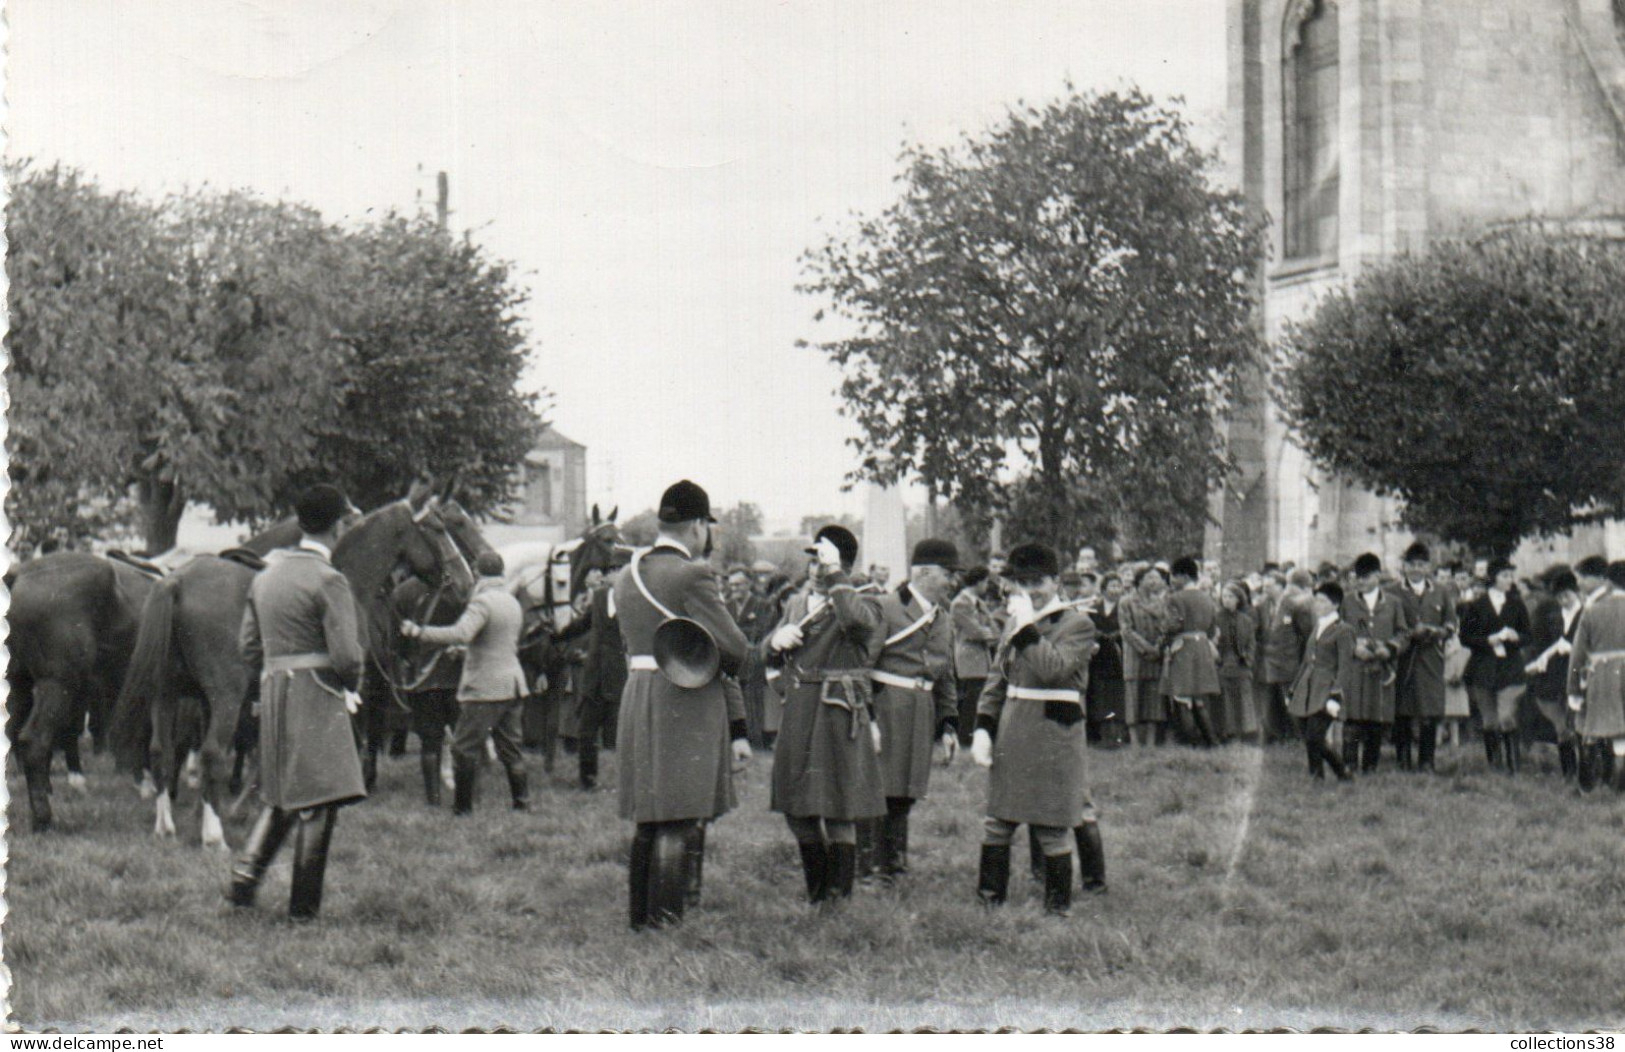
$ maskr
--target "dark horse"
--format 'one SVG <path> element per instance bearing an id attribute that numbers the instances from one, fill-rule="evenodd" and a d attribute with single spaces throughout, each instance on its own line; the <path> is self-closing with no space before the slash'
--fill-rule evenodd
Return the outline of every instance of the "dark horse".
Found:
<path id="1" fill-rule="evenodd" d="M 155 834 L 174 835 L 171 793 L 190 746 L 201 743 L 203 808 L 202 839 L 205 846 L 226 846 L 221 821 L 229 782 L 231 753 L 248 684 L 237 641 L 254 566 L 223 556 L 206 556 L 189 562 L 154 590 L 142 615 L 140 632 L 115 717 L 116 745 L 123 765 L 137 770 L 147 749 L 158 791 Z M 435 502 L 424 489 L 365 515 L 345 532 L 333 554 L 333 562 L 350 580 L 370 656 L 392 645 L 387 611 L 388 588 L 395 566 L 404 564 L 412 573 L 431 580 L 461 567 Z M 182 701 L 196 697 L 202 705 L 194 710 Z"/>
<path id="2" fill-rule="evenodd" d="M 12 692 L 7 715 L 7 733 L 17 745 L 27 783 L 33 829 L 43 832 L 52 825 L 50 763 L 56 746 L 65 748 L 74 771 L 79 738 L 89 715 L 93 736 L 99 741 L 134 648 L 141 609 L 160 579 L 124 561 L 81 552 L 54 552 L 22 565 L 7 582 L 12 596 L 9 615 L 11 661 L 7 673 Z"/>

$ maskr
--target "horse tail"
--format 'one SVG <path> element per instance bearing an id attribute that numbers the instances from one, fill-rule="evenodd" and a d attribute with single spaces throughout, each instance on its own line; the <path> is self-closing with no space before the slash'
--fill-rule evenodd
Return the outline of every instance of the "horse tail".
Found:
<path id="1" fill-rule="evenodd" d="M 147 767 L 153 704 L 168 694 L 170 687 L 175 609 L 179 580 L 172 577 L 160 582 L 151 593 L 143 608 L 138 632 L 130 662 L 116 702 L 112 727 L 114 753 L 120 769 L 138 773 Z"/>

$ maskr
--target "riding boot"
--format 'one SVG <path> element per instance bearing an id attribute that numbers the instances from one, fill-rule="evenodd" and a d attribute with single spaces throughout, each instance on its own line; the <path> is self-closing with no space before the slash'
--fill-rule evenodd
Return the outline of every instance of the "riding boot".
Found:
<path id="1" fill-rule="evenodd" d="M 1577 745 L 1577 765 L 1576 778 L 1577 790 L 1584 795 L 1596 789 L 1598 777 L 1598 757 L 1596 743 L 1580 741 Z"/>
<path id="2" fill-rule="evenodd" d="M 1045 863 L 1044 904 L 1046 914 L 1062 917 L 1069 916 L 1072 897 L 1072 856 L 1069 854 L 1046 856 Z"/>
<path id="3" fill-rule="evenodd" d="M 1561 776 L 1566 781 L 1576 778 L 1578 766 L 1578 758 L 1575 744 L 1571 741 L 1560 743 L 1558 747 Z"/>
<path id="4" fill-rule="evenodd" d="M 1612 752 L 1611 742 L 1608 748 L 1608 756 L 1612 762 L 1611 781 L 1613 789 L 1619 793 L 1625 793 L 1625 762 L 1621 762 L 1620 758 Z"/>
<path id="5" fill-rule="evenodd" d="M 370 741 L 363 746 L 362 753 L 362 767 L 364 788 L 370 794 L 375 790 L 377 778 L 378 752 L 378 746 Z"/>
<path id="6" fill-rule="evenodd" d="M 856 825 L 855 868 L 856 880 L 865 881 L 875 874 L 878 860 L 880 823 L 880 819 L 858 819 Z"/>
<path id="7" fill-rule="evenodd" d="M 1500 766 L 1500 743 L 1501 735 L 1496 731 L 1487 728 L 1483 730 L 1484 747 L 1488 766 L 1492 770 Z"/>
<path id="8" fill-rule="evenodd" d="M 820 841 L 798 843 L 807 888 L 808 902 L 818 903 L 827 899 L 829 887 L 829 852 L 826 844 Z"/>
<path id="9" fill-rule="evenodd" d="M 907 873 L 908 867 L 909 811 L 904 809 L 888 813 L 881 821 L 881 863 L 880 870 L 883 877 L 894 879 Z"/>
<path id="10" fill-rule="evenodd" d="M 632 930 L 639 931 L 647 927 L 650 919 L 650 889 L 651 863 L 656 826 L 652 823 L 640 823 L 636 826 L 629 857 L 629 923 Z"/>
<path id="11" fill-rule="evenodd" d="M 599 769 L 599 752 L 597 740 L 589 741 L 584 738 L 579 745 L 577 754 L 579 783 L 581 789 L 590 791 L 596 788 Z"/>
<path id="12" fill-rule="evenodd" d="M 1074 828 L 1075 842 L 1077 847 L 1082 890 L 1087 894 L 1103 894 L 1107 891 L 1104 849 L 1098 822 L 1086 822 Z"/>
<path id="13" fill-rule="evenodd" d="M 981 848 L 977 894 L 981 902 L 988 905 L 997 905 L 1006 902 L 1010 874 L 1011 848 L 1009 844 L 999 845 L 983 844 Z"/>
<path id="14" fill-rule="evenodd" d="M 326 864 L 338 808 L 330 805 L 306 810 L 299 813 L 295 835 L 295 853 L 290 895 L 289 916 L 296 921 L 310 921 L 317 917 L 321 905 Z"/>
<path id="15" fill-rule="evenodd" d="M 510 793 L 512 809 L 516 811 L 529 811 L 528 777 L 526 772 L 522 766 L 516 766 L 506 771 Z"/>
<path id="16" fill-rule="evenodd" d="M 391 734 L 388 746 L 388 755 L 392 758 L 398 758 L 405 755 L 408 742 L 408 731 L 404 729 L 398 729 Z"/>
<path id="17" fill-rule="evenodd" d="M 685 845 L 685 853 L 687 868 L 687 882 L 685 896 L 685 905 L 690 908 L 698 906 L 701 901 L 703 885 L 703 868 L 705 848 L 706 826 L 703 822 L 697 822 L 686 832 Z"/>
<path id="18" fill-rule="evenodd" d="M 851 896 L 854 884 L 856 867 L 856 848 L 854 844 L 831 843 L 828 848 L 830 860 L 827 897 L 833 899 L 847 898 Z"/>
<path id="19" fill-rule="evenodd" d="M 478 773 L 478 761 L 469 761 L 454 756 L 453 770 L 454 778 L 454 799 L 453 814 L 461 816 L 471 815 L 474 807 L 476 782 Z"/>
<path id="20" fill-rule="evenodd" d="M 257 889 L 276 854 L 294 823 L 294 815 L 277 808 L 265 807 L 248 834 L 242 853 L 232 867 L 228 898 L 234 906 L 248 907 L 253 905 Z"/>
<path id="21" fill-rule="evenodd" d="M 651 856 L 649 889 L 649 923 L 651 927 L 661 927 L 680 921 L 684 912 L 689 886 L 686 845 L 687 835 L 686 823 L 660 823 L 656 833 Z"/>
<path id="22" fill-rule="evenodd" d="M 1199 700 L 1193 703 L 1191 710 L 1201 745 L 1205 748 L 1214 748 L 1218 743 L 1217 738 L 1213 730 L 1209 714 L 1205 703 Z"/>
<path id="23" fill-rule="evenodd" d="M 1357 727 L 1347 723 L 1344 727 L 1344 737 L 1341 750 L 1341 762 L 1345 772 L 1351 774 L 1359 765 L 1359 755 L 1360 735 Z"/>
<path id="24" fill-rule="evenodd" d="M 441 767 L 439 755 L 425 750 L 420 753 L 420 770 L 424 788 L 426 804 L 432 807 L 439 807 L 442 801 L 440 767 Z"/>
<path id="25" fill-rule="evenodd" d="M 1427 772 L 1434 772 L 1438 730 L 1438 720 L 1424 718 L 1421 722 L 1421 729 L 1417 744 L 1417 770 Z"/>
<path id="26" fill-rule="evenodd" d="M 1042 884 L 1044 879 L 1044 853 L 1035 829 L 1029 826 L 1028 831 L 1029 854 L 1031 875 L 1032 880 L 1036 883 Z"/>
<path id="27" fill-rule="evenodd" d="M 1362 746 L 1363 751 L 1362 760 L 1362 773 L 1373 773 L 1378 769 L 1380 762 L 1383 732 L 1381 723 L 1372 722 L 1365 725 Z"/>
<path id="28" fill-rule="evenodd" d="M 1409 717 L 1396 717 L 1394 725 L 1394 739 L 1396 755 L 1396 764 L 1401 771 L 1414 771 L 1412 743 L 1414 735 L 1414 721 Z"/>
<path id="29" fill-rule="evenodd" d="M 1518 776 L 1521 764 L 1521 743 L 1516 732 L 1503 732 L 1502 741 L 1508 776 Z"/>

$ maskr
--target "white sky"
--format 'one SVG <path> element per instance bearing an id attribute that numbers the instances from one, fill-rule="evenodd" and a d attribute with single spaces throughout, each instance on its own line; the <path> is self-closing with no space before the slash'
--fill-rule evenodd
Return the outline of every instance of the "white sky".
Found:
<path id="1" fill-rule="evenodd" d="M 589 498 L 631 513 L 654 504 L 663 485 L 685 475 L 703 483 L 719 505 L 754 499 L 777 526 L 814 512 L 862 511 L 861 495 L 838 492 L 853 459 L 838 410 L 836 369 L 795 340 L 820 338 L 814 302 L 795 293 L 799 254 L 851 211 L 874 212 L 890 201 L 904 140 L 942 145 L 994 123 L 1011 103 L 1056 97 L 1068 79 L 1085 88 L 1136 83 L 1159 98 L 1182 93 L 1206 141 L 1217 141 L 1225 84 L 1224 0 L 916 0 L 789 2 L 454 2 L 434 0 L 9 0 L 8 152 L 80 166 L 106 186 L 154 191 L 205 183 L 303 200 L 336 218 L 433 202 L 435 169 L 450 172 L 452 223 L 516 266 L 528 288 L 534 382 L 556 392 L 555 424 L 589 448 Z"/>

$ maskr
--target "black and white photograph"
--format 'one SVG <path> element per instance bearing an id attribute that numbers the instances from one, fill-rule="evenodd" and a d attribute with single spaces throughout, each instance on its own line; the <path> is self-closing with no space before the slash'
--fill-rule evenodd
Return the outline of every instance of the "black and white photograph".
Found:
<path id="1" fill-rule="evenodd" d="M 4 817 L 0 987 L 10 1034 L 468 1032 L 1594 1033 L 1562 1048 L 1608 1049 L 1625 1024 L 1625 0 L 4 0 Z"/>

